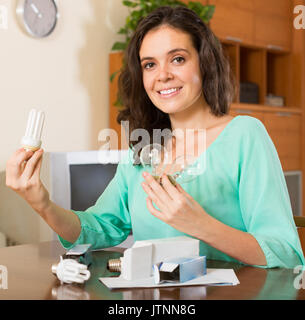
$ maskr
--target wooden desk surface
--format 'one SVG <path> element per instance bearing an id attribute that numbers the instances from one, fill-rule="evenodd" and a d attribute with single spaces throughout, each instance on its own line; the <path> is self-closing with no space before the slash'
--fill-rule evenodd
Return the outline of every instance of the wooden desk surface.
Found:
<path id="1" fill-rule="evenodd" d="M 208 268 L 233 268 L 240 282 L 238 286 L 210 287 L 201 286 L 154 289 L 110 290 L 99 281 L 99 277 L 112 275 L 106 268 L 108 259 L 121 257 L 120 248 L 115 251 L 104 250 L 93 252 L 93 262 L 90 267 L 91 277 L 85 284 L 81 285 L 60 284 L 59 280 L 51 273 L 51 265 L 59 262 L 59 256 L 65 252 L 58 241 L 52 241 L 38 244 L 33 244 L 2 248 L 0 250 L 0 265 L 6 266 L 8 273 L 8 289 L 0 289 L 0 300 L 10 299 L 17 300 L 21 299 L 32 300 L 76 299 L 93 300 L 101 299 L 106 300 L 163 300 L 195 300 L 236 299 L 240 300 L 259 299 L 267 300 L 272 299 L 283 299 L 288 300 L 305 299 L 305 289 L 296 290 L 294 284 L 296 276 L 292 269 L 264 269 L 245 266 L 237 264 L 218 261 L 208 261 Z"/>

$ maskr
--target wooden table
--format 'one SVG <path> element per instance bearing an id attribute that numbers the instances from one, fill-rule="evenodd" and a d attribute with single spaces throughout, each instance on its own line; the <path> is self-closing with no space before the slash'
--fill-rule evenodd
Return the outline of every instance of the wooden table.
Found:
<path id="1" fill-rule="evenodd" d="M 65 252 L 58 241 L 47 242 L 10 247 L 0 248 L 0 265 L 5 266 L 8 272 L 8 290 L 0 289 L 0 300 L 6 300 L 10 299 L 17 300 L 23 299 L 30 300 L 78 300 L 181 300 L 198 300 L 235 299 L 239 300 L 260 299 L 266 300 L 273 299 L 283 299 L 288 300 L 305 299 L 305 289 L 296 290 L 294 284 L 296 276 L 292 269 L 263 269 L 219 261 L 208 261 L 207 266 L 211 268 L 233 268 L 240 282 L 237 286 L 210 287 L 200 286 L 155 289 L 110 290 L 100 282 L 97 278 L 111 275 L 106 266 L 108 259 L 118 258 L 123 254 L 121 249 L 115 248 L 93 252 L 93 262 L 89 269 L 92 277 L 83 285 L 60 284 L 59 280 L 51 273 L 51 265 L 59 262 L 59 256 Z"/>

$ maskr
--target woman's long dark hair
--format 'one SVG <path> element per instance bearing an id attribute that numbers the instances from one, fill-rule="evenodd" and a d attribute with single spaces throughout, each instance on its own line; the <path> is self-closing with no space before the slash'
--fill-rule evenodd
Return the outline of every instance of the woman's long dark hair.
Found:
<path id="1" fill-rule="evenodd" d="M 230 66 L 222 51 L 222 45 L 209 28 L 198 16 L 194 11 L 184 7 L 175 7 L 163 6 L 155 10 L 146 17 L 140 20 L 125 52 L 124 57 L 124 68 L 121 73 L 119 79 L 119 95 L 124 107 L 119 113 L 117 120 L 119 124 L 122 121 L 129 121 L 129 133 L 131 134 L 133 130 L 141 128 L 147 130 L 150 136 L 150 140 L 145 143 L 152 143 L 153 133 L 153 129 L 167 129 L 171 130 L 171 125 L 169 115 L 158 109 L 151 101 L 144 88 L 142 76 L 142 71 L 139 54 L 143 39 L 148 32 L 163 25 L 168 25 L 185 32 L 191 36 L 194 46 L 198 52 L 199 56 L 200 69 L 202 78 L 202 86 L 203 94 L 212 114 L 220 117 L 228 113 L 230 105 L 234 97 L 235 91 L 233 79 L 230 73 Z M 140 141 L 133 141 L 129 138 L 129 147 L 134 148 L 132 147 Z M 141 148 L 135 155 L 136 165 Z"/>

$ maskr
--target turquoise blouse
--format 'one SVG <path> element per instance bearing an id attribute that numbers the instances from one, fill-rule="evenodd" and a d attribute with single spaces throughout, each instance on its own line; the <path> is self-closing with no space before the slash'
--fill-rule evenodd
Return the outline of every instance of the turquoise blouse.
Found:
<path id="1" fill-rule="evenodd" d="M 197 161 L 205 161 L 206 167 L 204 173 L 191 182 L 181 185 L 203 208 L 206 212 L 226 225 L 251 234 L 255 237 L 264 252 L 267 262 L 267 267 L 281 267 L 292 268 L 305 262 L 293 217 L 289 196 L 281 164 L 276 149 L 263 124 L 258 119 L 248 116 L 236 116 L 227 125 L 212 144 L 199 157 Z M 60 241 L 64 248 L 68 249 L 76 244 L 91 243 L 94 249 L 110 247 L 117 245 L 124 241 L 132 230 L 135 241 L 140 240 L 173 237 L 185 235 L 152 215 L 148 210 L 146 204 L 146 195 L 141 185 L 144 168 L 140 166 L 132 166 L 132 151 L 128 150 L 128 157 L 122 160 L 118 166 L 115 176 L 94 205 L 85 211 L 72 211 L 79 217 L 81 225 L 81 232 L 76 242 L 72 244 L 59 236 Z M 213 259 L 238 262 L 237 260 L 200 240 L 200 255 L 206 255 L 208 259 Z"/>

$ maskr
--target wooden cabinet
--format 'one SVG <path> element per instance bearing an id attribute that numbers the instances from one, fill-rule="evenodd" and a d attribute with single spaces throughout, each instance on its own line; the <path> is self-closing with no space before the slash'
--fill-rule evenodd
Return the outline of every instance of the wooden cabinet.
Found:
<path id="1" fill-rule="evenodd" d="M 264 49 L 252 48 L 240 46 L 240 82 L 247 83 L 247 82 L 254 83 L 258 85 L 259 104 L 264 104 L 266 93 L 266 52 Z"/>
<path id="2" fill-rule="evenodd" d="M 253 46 L 237 43 L 230 41 L 222 40 L 223 50 L 231 66 L 231 70 L 238 86 L 242 83 L 255 83 L 258 87 L 258 105 L 266 105 L 266 96 L 271 94 L 272 95 L 283 97 L 284 102 L 284 106 L 291 107 L 295 107 L 294 102 L 298 100 L 295 97 L 295 91 L 293 85 L 292 59 L 293 57 L 291 53 L 261 47 Z M 237 95 L 234 100 L 235 103 L 239 103 L 240 101 Z"/>
<path id="3" fill-rule="evenodd" d="M 290 50 L 291 46 L 292 28 L 292 21 L 293 11 L 292 4 L 291 0 L 254 0 L 255 22 L 255 27 L 254 31 L 255 43 L 258 45 L 263 45 L 269 48 L 286 50 Z"/>
<path id="4" fill-rule="evenodd" d="M 291 20 L 287 17 L 282 17 L 270 15 L 262 14 L 260 15 L 256 15 L 255 22 L 254 41 L 256 45 L 266 46 L 268 49 L 283 50 L 290 50 L 291 46 L 291 34 L 292 24 Z"/>
<path id="5" fill-rule="evenodd" d="M 293 114 L 286 112 L 275 112 L 277 113 L 266 112 L 264 116 L 264 123 L 267 130 L 276 148 L 280 158 L 282 165 L 284 171 L 297 170 L 301 170 L 301 115 Z"/>
<path id="6" fill-rule="evenodd" d="M 231 1 L 223 0 L 211 0 L 209 3 L 215 5 L 215 12 L 213 18 L 211 19 L 210 26 L 215 34 L 221 39 L 232 40 L 238 42 L 249 43 L 253 43 L 254 39 L 254 20 L 253 1 L 235 0 Z"/>
<path id="7" fill-rule="evenodd" d="M 294 102 L 293 96 L 295 91 L 292 85 L 292 74 L 291 70 L 292 62 L 292 56 L 291 54 L 275 51 L 267 51 L 266 62 L 266 94 L 271 94 L 284 97 L 284 104 L 287 106 L 292 106 Z"/>
<path id="8" fill-rule="evenodd" d="M 219 37 L 223 45 L 223 49 L 229 60 L 231 65 L 231 69 L 235 77 L 237 85 L 241 83 L 255 83 L 258 87 L 258 103 L 262 105 L 266 104 L 266 96 L 270 94 L 283 97 L 285 106 L 294 107 L 295 98 L 293 85 L 293 77 L 291 69 L 293 55 L 291 53 L 291 42 L 293 25 L 292 21 L 293 15 L 292 1 L 288 0 L 251 0 L 247 1 L 241 0 L 212 0 L 208 3 L 215 5 L 215 14 L 211 21 L 210 25 L 215 34 Z M 235 104 L 240 102 L 238 93 L 234 100 Z"/>
<path id="9" fill-rule="evenodd" d="M 239 105 L 234 105 L 230 112 L 231 116 L 246 115 L 259 119 L 264 125 L 268 133 L 274 144 L 280 159 L 284 171 L 302 170 L 301 155 L 301 143 L 302 129 L 301 124 L 302 114 L 294 114 L 283 110 L 283 112 L 259 111 L 249 109 L 245 109 L 245 106 Z"/>
<path id="10" fill-rule="evenodd" d="M 263 112 L 255 111 L 247 109 L 243 109 L 242 108 L 238 109 L 231 109 L 230 111 L 230 115 L 234 116 L 241 115 L 246 115 L 257 118 L 259 120 L 263 123 L 264 123 L 264 114 Z"/>
<path id="11" fill-rule="evenodd" d="M 253 5 L 255 10 L 257 14 L 261 13 L 269 15 L 274 15 L 282 17 L 286 17 L 288 12 L 293 12 L 291 11 L 292 5 L 291 0 L 253 0 Z"/>
<path id="12" fill-rule="evenodd" d="M 227 0 L 210 0 L 209 3 L 215 5 L 215 13 L 211 21 L 210 26 L 216 35 L 223 40 L 232 40 L 240 43 L 249 44 L 257 46 L 263 46 L 269 49 L 280 50 L 286 51 L 291 49 L 291 44 L 293 11 L 293 7 L 290 0 Z"/>
<path id="13" fill-rule="evenodd" d="M 109 85 L 109 127 L 117 132 L 118 140 L 118 147 L 121 149 L 127 149 L 128 147 L 126 143 L 126 139 L 123 131 L 123 135 L 121 125 L 117 121 L 118 112 L 118 108 L 115 104 L 117 100 L 118 86 L 118 74 L 114 79 Z M 113 75 L 114 73 L 121 69 L 122 65 L 123 57 L 123 52 L 115 52 L 110 54 L 109 59 L 109 76 Z M 117 146 L 110 145 L 111 148 L 117 148 Z"/>

